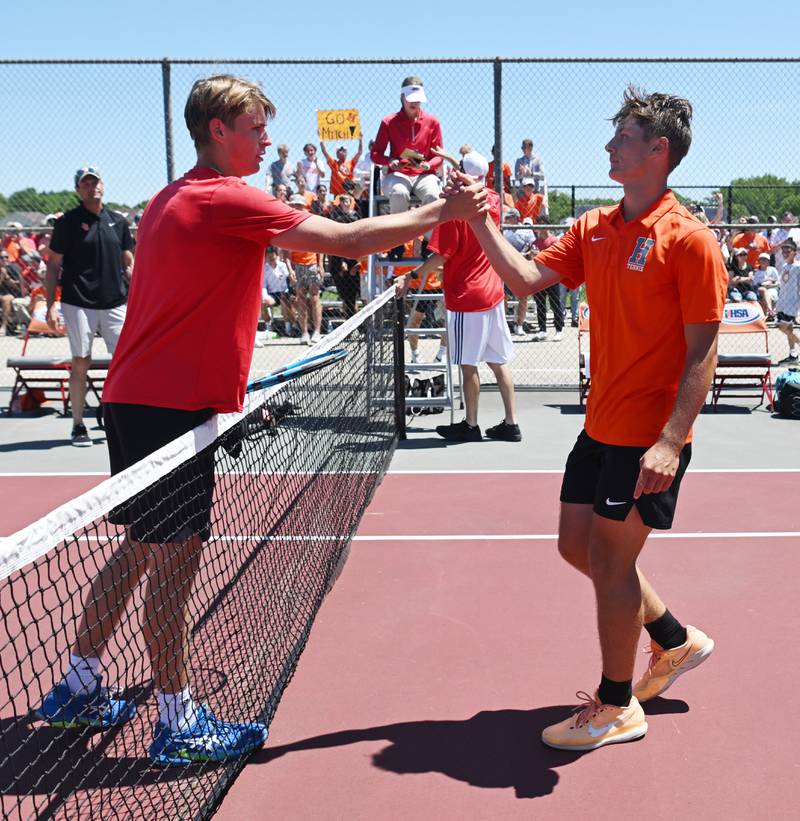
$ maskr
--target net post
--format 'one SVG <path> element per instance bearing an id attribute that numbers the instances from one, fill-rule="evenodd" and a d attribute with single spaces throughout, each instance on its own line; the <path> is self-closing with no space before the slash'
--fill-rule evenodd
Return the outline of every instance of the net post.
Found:
<path id="1" fill-rule="evenodd" d="M 500 195 L 502 200 L 503 189 L 502 166 L 502 62 L 499 57 L 494 59 L 493 66 L 494 106 L 494 144 L 495 148 L 494 155 L 494 177 L 492 181 L 494 188 Z"/>
<path id="2" fill-rule="evenodd" d="M 395 421 L 399 439 L 404 441 L 407 437 L 406 431 L 405 374 L 404 347 L 404 313 L 402 297 L 396 295 L 394 300 L 395 304 L 394 329 L 393 339 L 394 349 L 394 399 Z"/>
<path id="3" fill-rule="evenodd" d="M 165 58 L 161 61 L 162 77 L 162 85 L 164 116 L 165 140 L 165 149 L 167 169 L 167 182 L 172 182 L 174 179 L 174 149 L 173 144 L 172 121 L 171 82 L 171 72 L 169 59 Z"/>

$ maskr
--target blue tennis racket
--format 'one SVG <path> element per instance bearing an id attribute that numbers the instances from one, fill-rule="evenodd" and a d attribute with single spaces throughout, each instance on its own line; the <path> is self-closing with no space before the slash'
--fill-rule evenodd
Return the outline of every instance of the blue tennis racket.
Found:
<path id="1" fill-rule="evenodd" d="M 348 352 L 344 349 L 334 349 L 324 353 L 312 355 L 301 360 L 275 370 L 263 376 L 249 382 L 247 386 L 247 393 L 267 388 L 285 382 L 328 366 L 345 358 Z"/>

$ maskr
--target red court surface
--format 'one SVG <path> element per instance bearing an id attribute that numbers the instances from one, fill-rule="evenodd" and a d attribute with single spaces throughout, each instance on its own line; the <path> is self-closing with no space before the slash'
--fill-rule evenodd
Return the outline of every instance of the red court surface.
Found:
<path id="1" fill-rule="evenodd" d="M 799 530 L 796 503 L 800 473 L 690 472 L 685 479 L 674 530 L 651 541 L 640 564 L 678 618 L 702 626 L 718 643 L 711 659 L 647 706 L 649 734 L 641 741 L 576 755 L 542 747 L 541 728 L 568 715 L 576 690 L 594 690 L 600 675 L 591 584 L 558 559 L 555 543 L 559 473 L 549 473 L 389 474 L 365 516 L 343 575 L 323 605 L 306 650 L 278 710 L 266 749 L 252 758 L 222 804 L 217 817 L 224 819 L 676 819 L 795 819 L 800 782 L 800 704 L 793 692 L 797 666 L 792 649 L 800 624 L 796 601 Z M 67 498 L 101 477 L 60 480 L 56 489 Z M 0 479 L 7 499 L 20 486 Z M 39 480 L 40 500 L 49 491 Z"/>

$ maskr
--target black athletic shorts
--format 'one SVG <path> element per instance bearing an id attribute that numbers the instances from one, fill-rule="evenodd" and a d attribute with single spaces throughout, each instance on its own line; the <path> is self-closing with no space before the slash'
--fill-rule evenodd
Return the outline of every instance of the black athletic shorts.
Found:
<path id="1" fill-rule="evenodd" d="M 204 541 L 210 537 L 210 513 L 214 488 L 214 447 L 210 446 L 126 502 L 110 511 L 109 521 L 114 524 L 130 525 L 132 538 L 138 541 L 159 544 L 183 541 L 191 535 L 199 534 Z M 119 473 L 210 418 L 214 410 L 191 411 L 134 404 L 104 402 L 104 419 L 112 474 Z"/>
<path id="2" fill-rule="evenodd" d="M 678 469 L 671 486 L 665 491 L 655 494 L 642 494 L 637 501 L 632 498 L 640 470 L 640 459 L 649 448 L 607 445 L 593 439 L 583 430 L 580 434 L 567 460 L 561 488 L 560 500 L 567 503 L 592 504 L 594 512 L 602 517 L 617 521 L 624 521 L 631 509 L 635 505 L 644 523 L 652 528 L 666 530 L 672 526 L 681 481 L 691 459 L 691 444 L 686 444 L 680 453 Z"/>
<path id="3" fill-rule="evenodd" d="M 778 311 L 776 315 L 777 322 L 782 322 L 792 324 L 795 322 L 795 316 L 789 315 L 783 312 Z"/>

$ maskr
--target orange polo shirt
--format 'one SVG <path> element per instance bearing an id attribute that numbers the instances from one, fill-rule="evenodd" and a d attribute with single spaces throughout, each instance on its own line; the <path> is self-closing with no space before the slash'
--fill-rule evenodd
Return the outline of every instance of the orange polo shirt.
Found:
<path id="1" fill-rule="evenodd" d="M 621 204 L 585 212 L 556 244 L 537 255 L 536 262 L 558 272 L 569 289 L 585 283 L 590 310 L 591 390 L 588 398 L 585 428 L 589 436 L 605 444 L 646 447 L 652 446 L 672 413 L 686 354 L 684 324 L 721 322 L 728 277 L 713 233 L 680 205 L 669 188 L 646 213 L 629 223 L 624 220 Z"/>

